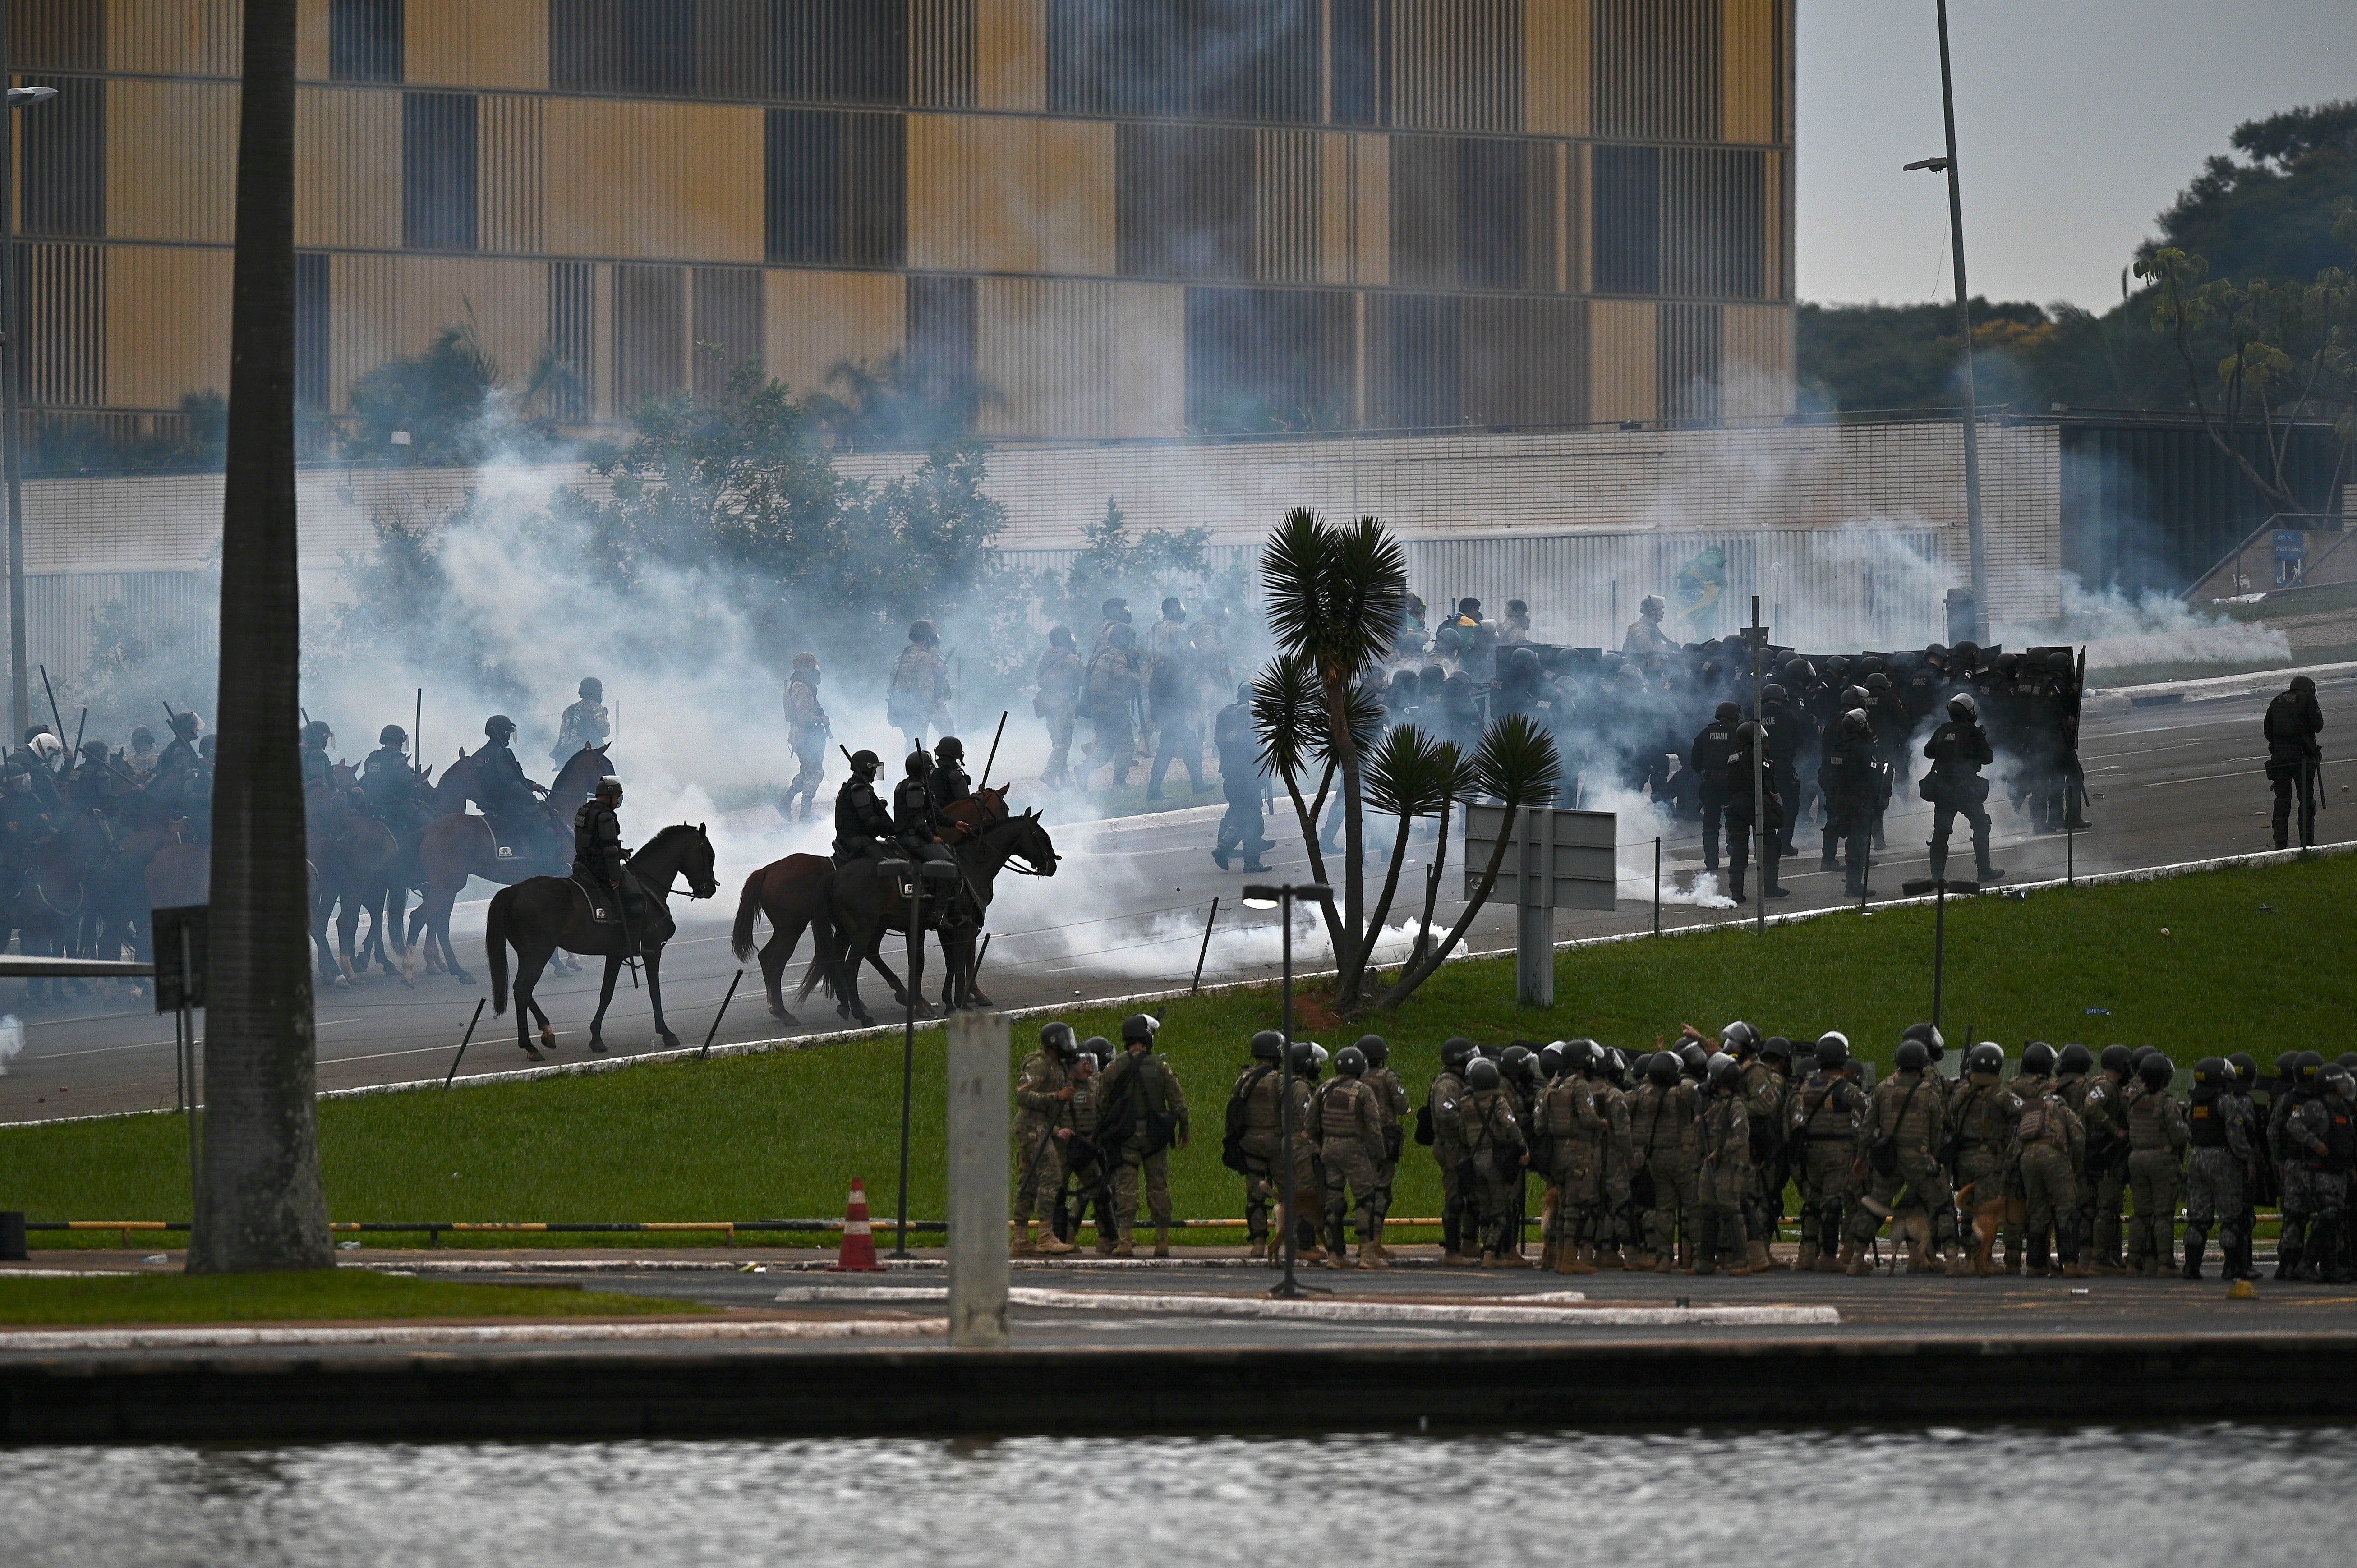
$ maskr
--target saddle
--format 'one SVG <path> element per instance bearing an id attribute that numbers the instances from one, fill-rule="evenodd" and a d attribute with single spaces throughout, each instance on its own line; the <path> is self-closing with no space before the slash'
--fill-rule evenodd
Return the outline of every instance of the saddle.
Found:
<path id="1" fill-rule="evenodd" d="M 623 912 L 611 891 L 592 876 L 578 871 L 568 873 L 568 878 L 585 897 L 593 924 L 618 926 L 621 924 Z M 638 889 L 643 902 L 645 897 L 643 889 Z"/>

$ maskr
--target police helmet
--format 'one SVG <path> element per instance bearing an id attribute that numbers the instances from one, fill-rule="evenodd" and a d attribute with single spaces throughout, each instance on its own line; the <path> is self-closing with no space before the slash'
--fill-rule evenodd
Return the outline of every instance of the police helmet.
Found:
<path id="1" fill-rule="evenodd" d="M 1475 1053 L 1475 1047 L 1470 1040 L 1461 1036 L 1453 1036 L 1444 1042 L 1441 1047 L 1440 1057 L 1443 1069 L 1461 1068 Z"/>
<path id="2" fill-rule="evenodd" d="M 2311 1050 L 2304 1050 L 2299 1053 L 2295 1073 L 2298 1083 L 2303 1087 L 2313 1086 L 2319 1075 L 2323 1065 L 2320 1054 Z"/>
<path id="3" fill-rule="evenodd" d="M 1555 1042 L 1544 1046 L 1538 1054 L 1539 1069 L 1543 1077 L 1551 1079 L 1564 1070 L 1567 1054 L 1565 1042 Z"/>
<path id="4" fill-rule="evenodd" d="M 1829 1032 L 1817 1041 L 1814 1049 L 1816 1065 L 1822 1070 L 1835 1070 L 1849 1058 L 1849 1050 L 1846 1039 L 1837 1032 Z"/>
<path id="5" fill-rule="evenodd" d="M 619 800 L 624 792 L 621 781 L 618 777 L 608 775 L 600 778 L 593 792 L 595 797 L 601 800 L 609 797 Z"/>
<path id="6" fill-rule="evenodd" d="M 1844 689 L 1841 697 L 1842 706 L 1846 709 L 1862 709 L 1869 706 L 1872 702 L 1871 693 L 1864 685 L 1852 685 Z"/>
<path id="7" fill-rule="evenodd" d="M 2105 1046 L 2098 1059 L 2103 1070 L 2119 1074 L 2125 1079 L 2135 1068 L 2134 1054 L 2125 1044 L 2115 1044 Z"/>
<path id="8" fill-rule="evenodd" d="M 909 640 L 913 643 L 929 643 L 936 639 L 936 632 L 932 622 L 928 619 L 917 619 L 909 625 L 908 633 Z"/>
<path id="9" fill-rule="evenodd" d="M 1534 1060 L 1534 1053 L 1523 1042 L 1513 1042 L 1507 1047 L 1500 1058 L 1501 1067 L 1509 1072 L 1521 1071 Z"/>
<path id="10" fill-rule="evenodd" d="M 1732 702 L 1722 702 L 1717 705 L 1715 712 L 1716 722 L 1725 723 L 1733 722 L 1740 717 L 1740 710 L 1738 704 Z"/>
<path id="11" fill-rule="evenodd" d="M 2288 684 L 2288 689 L 2294 693 L 2311 693 L 2315 691 L 2315 682 L 2312 677 L 2306 675 L 2293 676 Z"/>
<path id="12" fill-rule="evenodd" d="M 1910 1025 L 1902 1034 L 1902 1041 L 1912 1040 L 1924 1045 L 1927 1063 L 1942 1060 L 1944 1054 L 1944 1039 L 1937 1026 L 1928 1022 Z"/>
<path id="13" fill-rule="evenodd" d="M 577 696 L 594 702 L 602 700 L 602 682 L 597 677 L 584 677 L 577 685 Z"/>
<path id="14" fill-rule="evenodd" d="M 920 749 L 910 752 L 904 761 L 904 772 L 909 778 L 926 778 L 933 771 L 934 760 L 930 753 Z"/>
<path id="15" fill-rule="evenodd" d="M 1993 661 L 1991 667 L 1996 673 L 2002 678 L 2013 678 L 2020 664 L 2020 656 L 2016 653 L 2002 653 Z"/>
<path id="16" fill-rule="evenodd" d="M 1050 628 L 1048 636 L 1051 646 L 1073 647 L 1075 643 L 1074 635 L 1069 627 L 1060 624 Z"/>
<path id="17" fill-rule="evenodd" d="M 853 754 L 848 760 L 854 773 L 871 775 L 881 768 L 879 757 L 871 750 L 863 749 Z"/>
<path id="18" fill-rule="evenodd" d="M 1092 1036 L 1082 1043 L 1082 1052 L 1092 1058 L 1100 1069 L 1112 1060 L 1113 1051 L 1112 1043 L 1103 1036 Z"/>
<path id="19" fill-rule="evenodd" d="M 1041 1027 L 1039 1037 L 1041 1046 L 1067 1062 L 1079 1053 L 1075 1030 L 1067 1023 L 1060 1020 L 1050 1022 Z"/>
<path id="20" fill-rule="evenodd" d="M 1927 644 L 1923 651 L 1926 658 L 1935 660 L 1944 659 L 1952 652 L 1947 645 L 1934 641 Z"/>
<path id="21" fill-rule="evenodd" d="M 1601 1054 L 1601 1065 L 1607 1076 L 1618 1082 L 1628 1070 L 1630 1063 L 1623 1052 L 1617 1048 L 1605 1048 Z"/>
<path id="22" fill-rule="evenodd" d="M 1730 1056 L 1722 1053 L 1709 1058 L 1706 1072 L 1706 1081 L 1712 1088 L 1717 1088 L 1733 1081 L 1739 1081 L 1739 1064 Z"/>
<path id="23" fill-rule="evenodd" d="M 1770 1036 L 1761 1044 L 1759 1054 L 1764 1060 L 1790 1062 L 1794 1055 L 1793 1044 L 1789 1038 L 1780 1036 Z"/>
<path id="24" fill-rule="evenodd" d="M 1371 1067 L 1381 1067 L 1386 1064 L 1388 1058 L 1388 1044 L 1383 1036 L 1369 1034 L 1361 1036 L 1355 1045 Z"/>
<path id="25" fill-rule="evenodd" d="M 2193 1068 L 2193 1081 L 2197 1087 L 2212 1089 L 2233 1082 L 2234 1075 L 2223 1058 L 2212 1056 L 2199 1059 Z"/>
<path id="26" fill-rule="evenodd" d="M 2095 1058 L 2089 1047 L 2082 1043 L 2069 1043 L 2064 1046 L 2058 1060 L 2058 1068 L 2061 1072 L 2085 1074 L 2093 1068 Z"/>
<path id="27" fill-rule="evenodd" d="M 1680 1072 L 1680 1062 L 1677 1056 L 1668 1051 L 1658 1051 L 1650 1055 L 1645 1060 L 1645 1075 L 1648 1080 L 1657 1086 L 1667 1087 L 1677 1083 Z"/>
<path id="28" fill-rule="evenodd" d="M 1723 1047 L 1741 1056 L 1756 1052 L 1760 1036 L 1755 1027 L 1745 1021 L 1736 1020 L 1724 1026 L 1718 1035 Z"/>
<path id="29" fill-rule="evenodd" d="M 1577 1070 L 1592 1071 L 1601 1067 L 1606 1053 L 1600 1044 L 1591 1037 L 1580 1036 L 1563 1043 L 1567 1063 Z"/>
<path id="30" fill-rule="evenodd" d="M 2344 1052 L 2335 1059 L 2337 1066 L 2357 1071 L 2357 1052 Z"/>
<path id="31" fill-rule="evenodd" d="M 1101 614 L 1107 619 L 1127 619 L 1130 613 L 1125 597 L 1114 596 L 1104 599 L 1101 606 Z"/>
<path id="32" fill-rule="evenodd" d="M 2255 1059 L 2248 1052 L 2235 1052 L 2227 1060 L 2241 1085 L 2247 1087 L 2255 1083 L 2256 1077 L 2256 1064 Z"/>
<path id="33" fill-rule="evenodd" d="M 2002 1074 L 2006 1056 L 2002 1047 L 1995 1042 L 1983 1041 L 1972 1047 L 1967 1054 L 1965 1067 L 1971 1074 Z"/>
<path id="34" fill-rule="evenodd" d="M 2138 1065 L 2138 1076 L 2147 1088 L 2157 1090 L 2166 1088 L 2173 1079 L 2175 1069 L 2173 1062 L 2165 1055 L 2156 1051 Z"/>
<path id="35" fill-rule="evenodd" d="M 515 733 L 517 727 L 512 720 L 506 715 L 495 714 L 487 719 L 484 725 L 484 734 L 488 738 L 497 741 Z"/>
<path id="36" fill-rule="evenodd" d="M 1895 1058 L 1896 1069 L 1902 1072 L 1925 1070 L 1930 1060 L 1927 1046 L 1920 1039 L 1907 1039 L 1899 1046 Z"/>
<path id="37" fill-rule="evenodd" d="M 2064 673 L 2074 672 L 2075 662 L 2071 652 L 2066 650 L 2057 649 L 2049 652 L 2045 660 L 2050 668 Z"/>
<path id="38" fill-rule="evenodd" d="M 332 730 L 326 722 L 314 720 L 303 725 L 300 735 L 303 743 L 311 746 L 325 746 L 332 737 Z"/>
<path id="39" fill-rule="evenodd" d="M 1958 693 L 1951 697 L 1946 708 L 1952 720 L 1969 722 L 1977 722 L 1977 704 L 1968 693 Z"/>
<path id="40" fill-rule="evenodd" d="M 379 740 L 381 745 L 398 745 L 405 743 L 407 738 L 406 732 L 398 725 L 386 725 L 380 732 Z"/>
<path id="41" fill-rule="evenodd" d="M 190 711 L 182 711 L 170 714 L 169 726 L 176 735 L 185 737 L 194 737 L 202 728 L 202 721 L 199 715 Z"/>
<path id="42" fill-rule="evenodd" d="M 2159 1054 L 2157 1048 L 2147 1045 L 2133 1047 L 2131 1054 L 2131 1067 L 2135 1069 L 2140 1071 L 2144 1063 L 2152 1056 Z"/>
<path id="43" fill-rule="evenodd" d="M 1322 1069 L 1330 1059 L 1330 1054 L 1322 1044 L 1312 1041 L 1308 1044 L 1315 1066 Z"/>
<path id="44" fill-rule="evenodd" d="M 1965 640 L 1955 644 L 1952 651 L 1955 659 L 1962 663 L 1969 664 L 1976 661 L 1981 652 L 1980 645 L 1973 641 Z"/>
<path id="45" fill-rule="evenodd" d="M 1466 1082 L 1470 1089 L 1477 1090 L 1496 1090 L 1501 1084 L 1501 1076 L 1498 1064 L 1485 1058 L 1477 1058 L 1467 1067 Z"/>
<path id="46" fill-rule="evenodd" d="M 1142 1042 L 1151 1044 L 1159 1026 L 1158 1020 L 1142 1013 L 1126 1017 L 1119 1027 L 1124 1044 Z"/>
<path id="47" fill-rule="evenodd" d="M 961 759 L 964 755 L 962 740 L 955 736 L 946 736 L 937 741 L 934 749 L 936 757 L 944 761 Z"/>
<path id="48" fill-rule="evenodd" d="M 2032 1041 L 2025 1047 L 2021 1061 L 2021 1072 L 2024 1076 L 2043 1077 L 2050 1075 L 2056 1064 L 2057 1053 L 2050 1044 L 2040 1041 Z"/>
<path id="49" fill-rule="evenodd" d="M 1356 1079 L 1363 1075 L 1368 1066 L 1365 1057 L 1355 1046 L 1343 1047 L 1333 1058 L 1335 1068 L 1338 1073 L 1344 1077 Z"/>
<path id="50" fill-rule="evenodd" d="M 1264 1030 L 1256 1033 L 1251 1037 L 1249 1048 L 1251 1057 L 1256 1060 L 1276 1061 L 1282 1057 L 1284 1041 L 1282 1034 L 1275 1030 Z"/>
<path id="51" fill-rule="evenodd" d="M 2357 1099 L 2357 1075 L 2353 1075 L 2350 1070 L 2336 1064 L 2322 1074 L 2320 1080 L 2322 1092 L 2335 1094 L 2345 1100 Z"/>
<path id="52" fill-rule="evenodd" d="M 1877 671 L 1867 675 L 1864 679 L 1865 687 L 1869 693 L 1877 694 L 1892 690 L 1892 682 L 1889 674 Z"/>
<path id="53" fill-rule="evenodd" d="M 1687 1075 L 1698 1079 L 1703 1076 L 1711 1055 L 1699 1043 L 1688 1042 L 1676 1052 L 1676 1058 L 1683 1069 Z"/>
<path id="54" fill-rule="evenodd" d="M 1761 687 L 1760 697 L 1762 703 L 1781 703 L 1788 700 L 1788 690 L 1781 683 L 1774 682 L 1769 682 Z"/>
<path id="55" fill-rule="evenodd" d="M 1803 682 L 1813 680 L 1815 672 L 1813 667 L 1805 659 L 1796 656 L 1788 660 L 1781 667 L 1781 672 L 1785 678 Z"/>
<path id="56" fill-rule="evenodd" d="M 1751 744 L 1756 746 L 1760 738 L 1764 736 L 1765 732 L 1761 725 L 1755 720 L 1746 720 L 1738 728 L 1738 738 Z"/>

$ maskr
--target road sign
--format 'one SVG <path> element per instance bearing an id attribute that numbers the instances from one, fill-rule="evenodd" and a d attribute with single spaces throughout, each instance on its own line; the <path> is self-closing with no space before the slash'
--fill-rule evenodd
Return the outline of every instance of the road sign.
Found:
<path id="1" fill-rule="evenodd" d="M 2304 559 L 2306 536 L 2304 531 L 2279 529 L 2273 532 L 2274 558 L 2278 562 L 2298 562 Z"/>
<path id="2" fill-rule="evenodd" d="M 208 906 L 199 905 L 152 909 L 151 919 L 155 961 L 156 1008 L 158 1013 L 206 1006 L 205 977 L 208 960 Z M 184 935 L 187 963 L 183 964 Z"/>
<path id="3" fill-rule="evenodd" d="M 1535 806 L 1518 811 L 1513 843 L 1501 864 L 1496 895 L 1524 908 L 1614 910 L 1617 882 L 1617 813 Z M 1503 825 L 1504 806 L 1474 803 L 1466 809 L 1465 896 L 1470 898 L 1486 869 Z"/>

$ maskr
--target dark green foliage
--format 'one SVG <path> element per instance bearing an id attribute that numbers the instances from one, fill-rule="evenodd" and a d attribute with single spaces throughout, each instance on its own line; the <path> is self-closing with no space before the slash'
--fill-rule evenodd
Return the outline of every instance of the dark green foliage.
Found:
<path id="1" fill-rule="evenodd" d="M 2347 265 L 2347 248 L 2335 241 L 2331 232 L 2336 202 L 2357 199 L 2357 99 L 2291 110 L 2235 127 L 2229 143 L 2247 162 L 2216 155 L 2206 161 L 2202 172 L 2158 218 L 2159 235 L 2138 247 L 2137 258 L 2148 261 L 2167 247 L 2203 255 L 2213 277 L 2234 280 L 2309 278 L 2327 266 Z"/>

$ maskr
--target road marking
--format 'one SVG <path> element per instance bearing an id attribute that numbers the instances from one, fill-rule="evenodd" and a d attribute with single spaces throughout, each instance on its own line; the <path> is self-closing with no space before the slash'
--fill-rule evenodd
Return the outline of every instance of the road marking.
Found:
<path id="1" fill-rule="evenodd" d="M 2236 778 L 2262 776 L 2266 770 L 2263 768 L 2234 772 L 2180 779 L 2171 779 L 2143 784 L 2139 788 L 2149 789 Z M 2345 766 L 2357 758 L 2341 758 L 2321 763 L 2320 767 Z"/>

